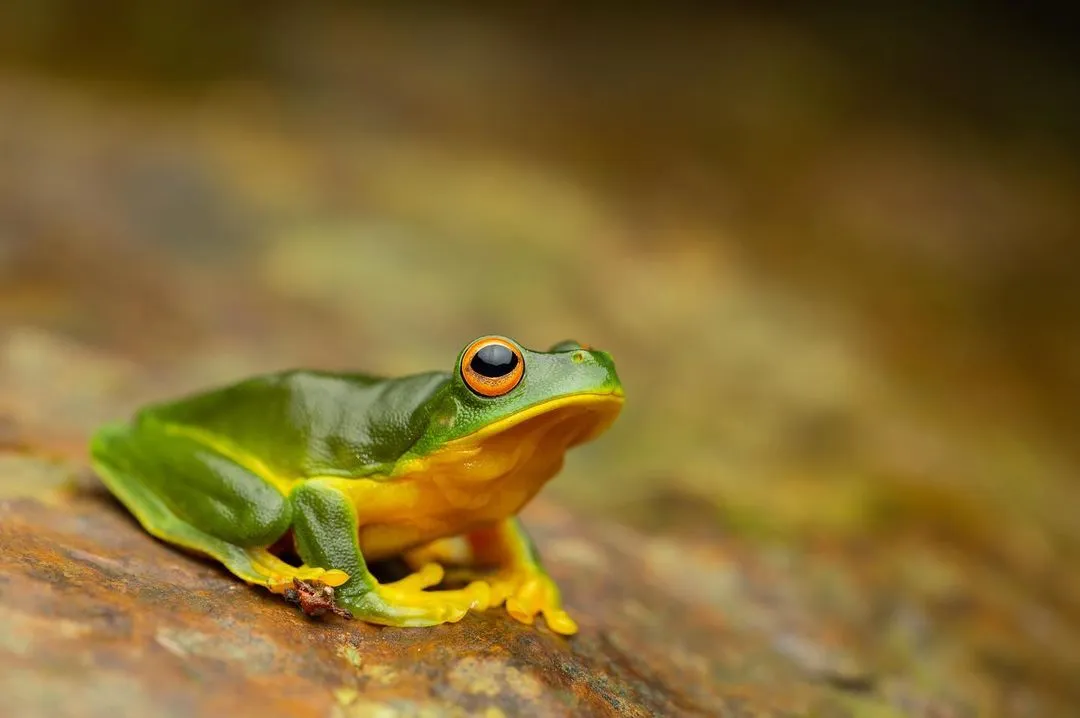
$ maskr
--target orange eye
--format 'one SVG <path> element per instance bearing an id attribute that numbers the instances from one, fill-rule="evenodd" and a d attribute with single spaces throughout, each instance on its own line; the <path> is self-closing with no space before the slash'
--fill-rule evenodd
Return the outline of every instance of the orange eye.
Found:
<path id="1" fill-rule="evenodd" d="M 524 362 L 520 352 L 516 347 L 504 340 L 494 337 L 486 337 L 473 342 L 464 353 L 461 364 L 462 377 L 470 389 L 481 396 L 492 397 L 502 396 L 516 387 L 523 377 Z"/>

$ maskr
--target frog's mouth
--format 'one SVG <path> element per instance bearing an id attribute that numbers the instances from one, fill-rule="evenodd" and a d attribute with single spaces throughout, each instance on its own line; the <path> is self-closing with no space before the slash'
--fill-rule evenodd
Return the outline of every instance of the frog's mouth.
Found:
<path id="1" fill-rule="evenodd" d="M 621 410 L 624 400 L 622 392 L 583 393 L 554 398 L 522 410 L 447 444 L 438 456 L 454 461 L 457 468 L 453 471 L 457 484 L 474 486 L 501 478 L 516 477 L 516 481 L 534 492 L 562 467 L 564 454 L 569 448 L 593 439 L 609 427 Z"/>
<path id="2" fill-rule="evenodd" d="M 471 433 L 448 442 L 435 452 L 404 465 L 399 470 L 399 474 L 428 474 L 448 485 L 474 485 L 513 475 L 524 477 L 525 483 L 535 484 L 535 489 L 559 470 L 566 449 L 595 438 L 614 422 L 622 408 L 624 395 L 621 389 L 609 392 L 581 393 L 554 398 L 526 408 Z"/>
<path id="3" fill-rule="evenodd" d="M 529 436 L 565 439 L 564 449 L 593 439 L 607 429 L 616 419 L 622 408 L 625 396 L 621 389 L 609 392 L 580 393 L 554 398 L 529 407 L 488 425 L 451 443 L 462 446 L 478 447 L 494 440 L 523 440 Z"/>

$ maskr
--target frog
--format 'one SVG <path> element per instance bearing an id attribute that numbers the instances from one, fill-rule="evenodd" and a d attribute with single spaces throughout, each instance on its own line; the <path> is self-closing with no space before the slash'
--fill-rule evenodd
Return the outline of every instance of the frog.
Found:
<path id="1" fill-rule="evenodd" d="M 387 627 L 424 627 L 459 622 L 467 613 L 503 607 L 514 620 L 531 626 L 539 616 L 554 633 L 569 636 L 579 631 L 519 514 L 561 469 L 568 451 L 605 433 L 620 414 L 626 397 L 611 354 L 573 340 L 560 341 L 544 351 L 529 349 L 507 336 L 491 334 L 472 340 L 459 351 L 452 369 L 390 375 L 323 369 L 286 369 L 268 372 L 142 406 L 127 419 L 102 423 L 89 438 L 91 465 L 108 490 L 147 533 L 171 547 L 208 558 L 244 582 L 283 596 L 293 596 L 299 583 L 332 588 L 334 605 L 365 623 Z M 397 580 L 376 579 L 371 564 L 396 559 L 405 570 Z"/>

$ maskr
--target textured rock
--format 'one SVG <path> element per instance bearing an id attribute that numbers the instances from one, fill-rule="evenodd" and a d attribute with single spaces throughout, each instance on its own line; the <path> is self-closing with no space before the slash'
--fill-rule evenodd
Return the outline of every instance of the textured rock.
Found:
<path id="1" fill-rule="evenodd" d="M 79 462 L 0 453 L 0 686 L 8 715 L 30 718 L 229 715 L 290 716 L 572 716 L 879 715 L 974 716 L 974 703 L 933 682 L 922 681 L 902 667 L 879 672 L 866 642 L 875 629 L 889 635 L 889 651 L 927 636 L 918 606 L 907 600 L 907 624 L 880 616 L 892 603 L 888 591 L 845 567 L 840 554 L 813 568 L 790 553 L 748 549 L 737 541 L 648 538 L 621 527 L 591 521 L 540 500 L 525 513 L 582 631 L 569 639 L 512 621 L 500 610 L 470 614 L 460 623 L 427 629 L 382 628 L 335 618 L 310 619 L 268 592 L 247 587 L 213 564 L 181 553 L 147 536 Z M 964 681 L 929 644 L 917 649 L 926 665 Z"/>
<path id="2" fill-rule="evenodd" d="M 763 713 L 803 713 L 815 706 L 840 705 L 830 691 L 813 686 L 811 673 L 772 651 L 767 641 L 729 628 L 711 605 L 737 578 L 718 554 L 676 558 L 640 537 L 614 529 L 591 529 L 549 505 L 534 506 L 528 517 L 584 630 L 569 641 L 538 627 L 522 626 L 496 610 L 470 615 L 458 624 L 426 629 L 388 629 L 334 619 L 311 620 L 267 592 L 248 588 L 212 564 L 186 556 L 148 537 L 85 472 L 68 484 L 66 467 L 8 454 L 0 464 L 8 497 L 0 504 L 0 685 L 10 716 L 72 716 L 257 714 L 263 716 L 499 715 L 720 715 L 744 705 Z M 769 689 L 779 681 L 790 686 L 780 693 Z M 687 572 L 673 581 L 673 570 Z"/>

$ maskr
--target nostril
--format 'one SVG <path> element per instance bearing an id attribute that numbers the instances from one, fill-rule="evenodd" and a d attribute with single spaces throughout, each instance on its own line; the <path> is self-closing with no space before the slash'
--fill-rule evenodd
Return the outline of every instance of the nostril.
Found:
<path id="1" fill-rule="evenodd" d="M 583 362 L 586 357 L 586 353 L 583 351 L 577 351 L 572 354 L 571 358 L 573 362 L 579 363 Z"/>

